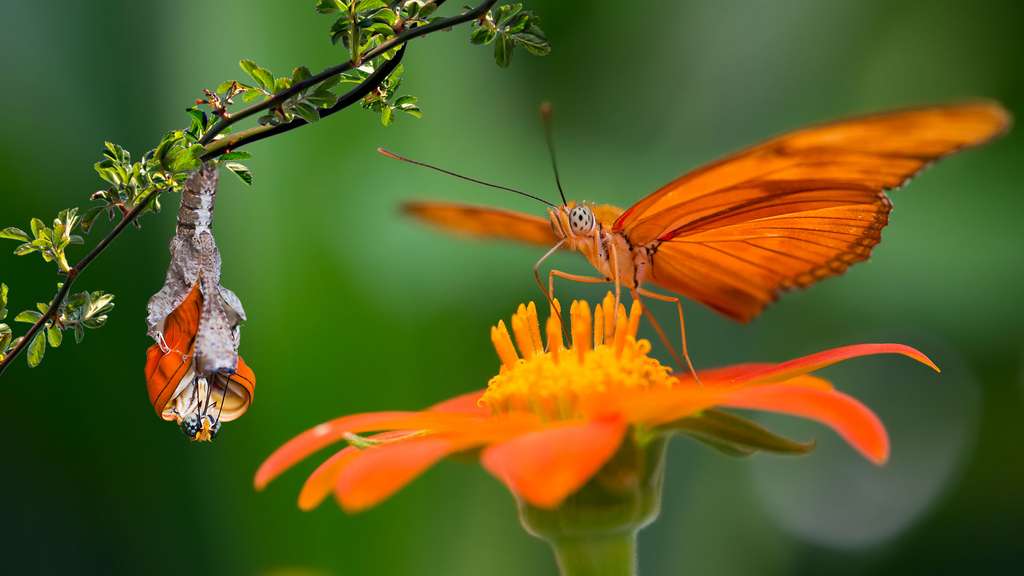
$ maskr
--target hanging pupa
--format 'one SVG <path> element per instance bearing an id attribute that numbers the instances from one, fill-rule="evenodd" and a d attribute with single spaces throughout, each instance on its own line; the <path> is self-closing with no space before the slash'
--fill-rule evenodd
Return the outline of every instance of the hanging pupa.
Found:
<path id="1" fill-rule="evenodd" d="M 242 304 L 234 293 L 220 285 L 221 258 L 212 233 L 212 219 L 219 173 L 213 163 L 205 163 L 189 177 L 182 193 L 175 234 L 170 243 L 171 258 L 164 285 L 148 302 L 148 333 L 157 342 L 147 350 L 146 379 L 150 400 L 158 415 L 164 420 L 176 422 L 187 436 L 193 441 L 211 441 L 216 435 L 222 422 L 237 419 L 245 413 L 254 398 L 255 375 L 238 354 L 240 323 L 246 319 Z"/>

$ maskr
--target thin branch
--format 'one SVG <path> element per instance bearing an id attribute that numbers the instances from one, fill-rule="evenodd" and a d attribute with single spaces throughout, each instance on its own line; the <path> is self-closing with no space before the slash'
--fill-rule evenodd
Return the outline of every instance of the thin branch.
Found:
<path id="1" fill-rule="evenodd" d="M 254 142 L 296 129 L 310 123 L 300 117 L 296 117 L 287 123 L 275 125 L 260 125 L 227 136 L 213 142 L 206 147 L 206 152 L 202 157 L 203 161 L 211 160 L 245 145 Z M 397 68 L 405 54 L 406 47 L 404 44 L 392 59 L 386 61 L 361 83 L 351 90 L 341 96 L 333 106 L 319 111 L 319 115 L 321 120 L 354 104 L 374 90 Z"/>
<path id="2" fill-rule="evenodd" d="M 291 97 L 332 77 L 346 72 L 354 67 L 353 61 L 350 60 L 326 69 L 275 94 L 270 98 L 233 113 L 229 117 L 220 119 L 204 136 L 199 143 L 207 145 L 219 134 L 232 125 L 258 113 L 282 104 Z M 395 36 L 362 55 L 364 61 L 372 59 L 415 38 L 480 18 L 495 4 L 497 0 L 484 0 L 480 5 L 460 15 L 441 19 L 431 23 L 407 30 Z"/>

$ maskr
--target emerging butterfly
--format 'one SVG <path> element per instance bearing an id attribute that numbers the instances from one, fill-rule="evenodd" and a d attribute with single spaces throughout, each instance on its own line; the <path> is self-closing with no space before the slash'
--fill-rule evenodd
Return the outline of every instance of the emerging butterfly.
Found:
<path id="1" fill-rule="evenodd" d="M 246 317 L 241 302 L 235 294 L 220 284 L 222 260 L 213 235 L 212 226 L 218 179 L 217 167 L 212 163 L 205 163 L 189 177 L 182 193 L 175 234 L 170 241 L 171 258 L 164 285 L 148 302 L 147 331 L 156 341 L 147 351 L 145 374 L 151 404 L 161 419 L 176 422 L 185 436 L 194 441 L 212 441 L 218 433 L 222 423 L 240 418 L 248 409 L 255 394 L 255 374 L 238 353 L 241 323 Z"/>
<path id="2" fill-rule="evenodd" d="M 690 369 L 680 299 L 643 288 L 649 283 L 700 302 L 740 323 L 752 320 L 784 290 L 805 287 L 827 277 L 843 273 L 850 265 L 867 259 L 879 240 L 892 206 L 885 192 L 900 186 L 931 162 L 964 148 L 979 145 L 1008 130 L 1011 115 L 997 103 L 985 101 L 896 111 L 824 124 L 784 134 L 682 175 L 628 208 L 564 200 L 553 150 L 550 154 L 563 204 L 558 206 L 522 192 L 473 179 L 469 180 L 529 196 L 549 205 L 548 218 L 487 207 L 437 202 L 412 202 L 403 206 L 406 212 L 445 229 L 482 237 L 504 238 L 553 247 L 535 264 L 535 276 L 540 284 L 539 265 L 560 247 L 582 253 L 600 274 L 596 278 L 550 270 L 547 291 L 550 298 L 554 278 L 627 287 L 635 298 L 646 297 L 676 303 L 683 337 L 683 351 Z M 549 150 L 551 146 L 550 106 L 542 106 Z M 451 173 L 380 150 L 385 155 Z M 664 341 L 664 334 L 651 315 L 647 316 Z"/>

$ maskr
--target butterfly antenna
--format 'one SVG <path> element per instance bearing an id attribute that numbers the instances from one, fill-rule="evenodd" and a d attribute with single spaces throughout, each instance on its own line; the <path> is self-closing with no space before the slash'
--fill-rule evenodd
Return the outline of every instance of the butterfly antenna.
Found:
<path id="1" fill-rule="evenodd" d="M 550 207 L 555 207 L 555 205 L 537 196 L 512 188 L 488 182 L 453 172 L 449 170 L 423 162 L 404 157 L 389 151 L 381 147 L 378 152 L 387 157 L 430 169 L 464 180 L 488 187 L 511 192 L 536 200 Z"/>
<path id="2" fill-rule="evenodd" d="M 567 202 L 560 179 L 553 140 L 552 131 L 552 105 L 548 102 L 543 102 L 540 107 L 540 112 L 545 134 L 545 138 L 555 178 L 556 184 L 564 206 Z"/>

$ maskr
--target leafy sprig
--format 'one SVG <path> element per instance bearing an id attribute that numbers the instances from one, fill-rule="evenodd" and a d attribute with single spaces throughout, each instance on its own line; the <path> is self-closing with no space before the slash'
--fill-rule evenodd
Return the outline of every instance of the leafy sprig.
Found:
<path id="1" fill-rule="evenodd" d="M 473 43 L 512 42 L 497 63 L 507 65 L 514 45 L 542 55 L 551 51 L 535 16 L 516 3 L 491 12 L 498 0 L 482 0 L 480 4 L 452 17 L 439 17 L 434 13 L 446 0 L 315 0 L 316 11 L 333 16 L 329 39 L 349 51 L 346 61 L 315 74 L 301 65 L 289 75 L 276 77 L 267 69 L 248 59 L 239 62 L 247 80 L 229 80 L 212 89 L 203 89 L 203 96 L 187 109 L 189 126 L 163 135 L 157 145 L 134 160 L 128 150 L 107 141 L 94 168 L 106 186 L 89 196 L 93 204 L 80 213 L 77 207 L 61 211 L 49 227 L 40 219 L 32 218 L 28 232 L 17 227 L 0 228 L 0 238 L 20 241 L 14 252 L 20 256 L 38 252 L 46 262 L 54 262 L 63 279 L 52 301 L 16 315 L 15 322 L 32 323 L 25 335 L 15 337 L 9 324 L 0 324 L 0 376 L 15 357 L 26 350 L 30 367 L 39 365 L 47 349 L 61 346 L 64 331 L 71 330 L 80 342 L 86 330 L 102 327 L 113 305 L 114 295 L 98 291 L 69 293 L 75 280 L 130 224 L 138 228 L 141 215 L 160 211 L 160 197 L 167 192 L 180 192 L 189 174 L 206 161 L 216 161 L 251 185 L 253 172 L 239 161 L 251 157 L 241 146 L 315 122 L 357 102 L 379 115 L 383 125 L 391 125 L 398 111 L 418 118 L 422 114 L 416 96 L 397 94 L 404 71 L 401 62 L 408 40 L 474 21 Z M 72 266 L 66 249 L 85 242 L 79 233 L 88 234 L 103 213 L 115 226 Z M 7 318 L 8 287 L 0 283 L 0 321 Z M 257 121 L 253 127 L 232 133 L 233 125 L 254 115 Z M 478 39 L 481 26 L 495 32 Z M 343 93 L 341 86 L 354 85 Z"/>
<path id="2" fill-rule="evenodd" d="M 494 43 L 494 56 L 498 66 L 505 67 L 510 65 L 514 47 L 520 47 L 535 55 L 544 56 L 550 53 L 551 47 L 540 25 L 540 20 L 532 11 L 524 10 L 521 3 L 501 5 L 496 12 L 490 11 L 482 18 L 474 22 L 471 40 L 472 44 L 487 45 Z"/>

